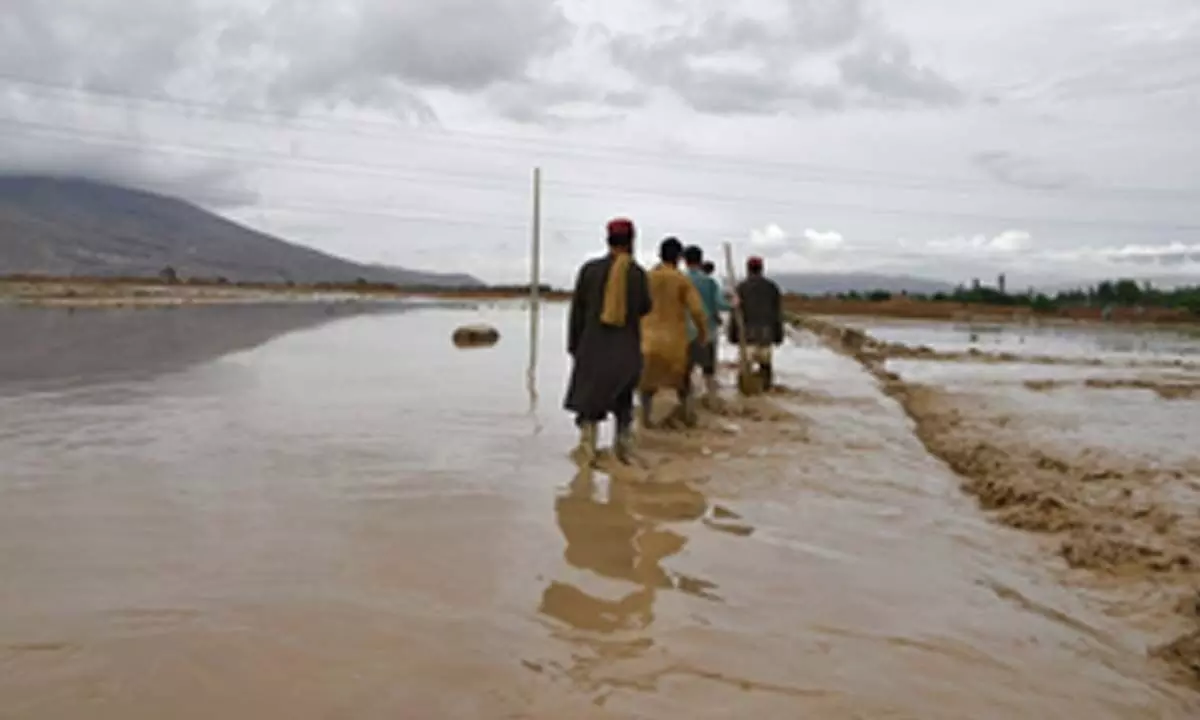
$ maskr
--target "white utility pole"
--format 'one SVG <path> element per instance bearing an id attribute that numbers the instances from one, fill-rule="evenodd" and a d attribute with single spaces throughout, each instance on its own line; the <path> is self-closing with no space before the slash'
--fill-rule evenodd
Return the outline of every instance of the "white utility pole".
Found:
<path id="1" fill-rule="evenodd" d="M 536 380 L 540 317 L 541 225 L 541 167 L 535 167 L 533 171 L 533 183 L 531 243 L 530 294 L 529 300 L 530 308 L 530 348 L 529 365 L 527 371 L 527 387 L 530 398 L 530 412 L 536 410 L 537 398 Z"/>

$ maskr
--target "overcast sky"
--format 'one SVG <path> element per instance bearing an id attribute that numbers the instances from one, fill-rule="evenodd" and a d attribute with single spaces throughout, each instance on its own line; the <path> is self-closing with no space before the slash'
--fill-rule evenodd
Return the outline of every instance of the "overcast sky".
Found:
<path id="1" fill-rule="evenodd" d="M 1200 273 L 1200 3 L 1190 0 L 1014 0 L 994 5 L 948 0 L 638 0 L 5 0 L 0 19 L 0 170 L 52 171 L 113 180 L 178 194 L 260 229 L 354 259 L 466 272 L 494 282 L 527 278 L 531 168 L 543 167 L 545 279 L 562 285 L 580 261 L 603 248 L 603 222 L 618 214 L 635 219 L 645 261 L 666 233 L 717 252 L 723 239 L 766 257 L 769 270 L 886 271 L 957 280 L 1007 271 L 1017 284 L 1123 275 Z"/>

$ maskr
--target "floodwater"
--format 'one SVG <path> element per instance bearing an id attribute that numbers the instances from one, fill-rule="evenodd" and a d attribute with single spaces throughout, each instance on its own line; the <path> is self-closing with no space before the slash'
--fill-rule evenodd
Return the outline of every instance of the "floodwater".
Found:
<path id="1" fill-rule="evenodd" d="M 986 353 L 1009 353 L 1018 357 L 1061 358 L 1061 364 L 1011 362 L 987 363 L 892 360 L 887 366 L 908 381 L 933 385 L 952 392 L 970 392 L 985 400 L 990 410 L 1019 416 L 1027 431 L 1051 437 L 1057 445 L 1104 448 L 1155 463 L 1200 463 L 1200 449 L 1194 440 L 1200 421 L 1200 337 L 1194 328 L 1179 329 L 1109 325 L 1059 325 L 1025 326 L 1017 324 L 938 323 L 886 320 L 843 319 L 839 322 L 861 329 L 881 340 L 953 353 L 973 349 Z M 1155 389 L 1185 387 L 1189 401 L 1164 402 Z"/>
<path id="2" fill-rule="evenodd" d="M 529 318 L 519 307 L 499 305 L 474 311 L 430 306 L 371 313 L 318 307 L 77 313 L 0 309 L 0 327 L 39 329 L 0 353 L 0 516 L 0 717 L 8 719 L 369 718 L 973 718 L 1195 718 L 1197 698 L 1146 655 L 1147 636 L 1063 584 L 1038 539 L 990 522 L 916 438 L 906 415 L 856 363 L 803 338 L 779 351 L 780 380 L 799 391 L 821 391 L 821 402 L 782 399 L 798 417 L 802 438 L 744 437 L 752 451 L 692 459 L 643 483 L 579 473 L 568 457 L 575 430 L 559 408 L 566 370 L 561 307 L 545 309 L 533 397 L 527 384 Z M 481 320 L 497 325 L 503 338 L 493 349 L 457 350 L 448 339 L 455 325 Z M 736 532 L 713 520 L 737 516 Z"/>

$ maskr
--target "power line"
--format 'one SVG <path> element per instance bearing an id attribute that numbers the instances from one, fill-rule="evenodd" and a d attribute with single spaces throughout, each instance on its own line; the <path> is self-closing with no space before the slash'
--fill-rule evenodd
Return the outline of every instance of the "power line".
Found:
<path id="1" fill-rule="evenodd" d="M 1117 194 L 1151 196 L 1194 197 L 1200 192 L 1182 188 L 1161 188 L 1126 186 L 1095 186 L 1088 188 L 1016 188 L 962 177 L 914 175 L 811 164 L 746 158 L 707 152 L 671 153 L 617 145 L 565 145 L 561 142 L 494 133 L 435 130 L 423 127 L 357 119 L 344 119 L 294 113 L 289 116 L 312 122 L 334 124 L 337 128 L 300 128 L 305 131 L 331 133 L 343 136 L 361 134 L 345 132 L 347 128 L 368 127 L 380 130 L 371 136 L 396 141 L 405 135 L 450 140 L 458 146 L 483 143 L 496 150 L 547 153 L 635 166 L 699 168 L 709 165 L 713 172 L 736 171 L 750 176 L 769 177 L 800 183 L 867 185 L 896 189 L 949 191 L 972 187 L 991 192 L 1003 190 L 1029 194 Z M 125 108 L 132 103 L 185 109 L 193 113 L 205 113 L 212 119 L 227 123 L 249 124 L 277 128 L 288 114 L 241 106 L 184 99 L 163 94 L 136 95 L 65 85 L 0 73 L 0 81 L 53 93 L 83 95 Z M 795 177 L 796 173 L 811 173 L 816 177 Z M 230 118 L 231 113 L 248 119 Z"/>
<path id="2" fill-rule="evenodd" d="M 447 177 L 456 179 L 458 189 L 501 190 L 524 193 L 524 189 L 503 184 L 506 179 L 500 176 L 425 168 L 401 168 L 389 164 L 326 160 L 229 146 L 209 148 L 180 143 L 148 145 L 128 137 L 78 130 L 42 123 L 0 116 L 0 124 L 27 134 L 42 134 L 86 143 L 90 142 L 134 148 L 140 151 L 168 155 L 188 155 L 207 159 L 244 160 L 258 157 L 262 163 L 290 169 L 318 169 L 326 172 L 380 176 L 428 185 L 429 177 Z M 859 214 L 962 219 L 997 223 L 1020 224 L 1032 223 L 1098 227 L 1120 227 L 1157 231 L 1200 231 L 1200 225 L 1143 222 L 1111 219 L 1104 220 L 1037 216 L 1010 216 L 941 210 L 931 211 L 805 199 L 787 201 L 755 196 L 694 192 L 666 192 L 612 185 L 547 180 L 547 185 L 562 189 L 563 194 L 587 199 L 616 195 L 680 202 L 727 203 L 745 206 L 775 206 L 797 211 L 804 207 L 851 211 Z"/>
<path id="3" fill-rule="evenodd" d="M 341 218 L 357 216 L 408 224 L 450 225 L 484 229 L 491 233 L 507 232 L 523 241 L 528 230 L 528 220 L 500 214 L 458 213 L 453 214 L 422 212 L 416 209 L 399 207 L 388 209 L 367 206 L 337 205 L 319 201 L 271 199 L 253 209 L 260 214 L 282 212 L 324 215 Z M 681 227 L 674 224 L 664 224 L 664 230 L 669 228 L 671 233 L 696 238 L 703 245 L 727 238 L 745 239 L 749 232 L 747 227 L 731 229 Z M 567 239 L 563 232 L 578 233 L 599 240 L 600 226 L 550 220 L 543 221 L 551 234 L 561 240 Z M 190 193 L 191 200 L 220 199 L 220 194 Z M 928 253 L 912 249 L 908 254 L 924 256 Z M 871 252 L 870 248 L 859 247 L 858 252 Z M 844 250 L 855 252 L 855 248 L 848 247 Z"/>
<path id="4" fill-rule="evenodd" d="M 509 178 L 493 175 L 450 171 L 443 169 L 416 167 L 403 168 L 392 164 L 341 161 L 299 156 L 294 154 L 226 145 L 205 147 L 184 143 L 158 143 L 148 146 L 144 141 L 117 134 L 84 130 L 0 115 L 0 123 L 17 132 L 32 132 L 70 140 L 126 147 L 156 154 L 191 155 L 208 159 L 243 160 L 253 158 L 262 163 L 287 168 L 305 168 L 353 174 L 381 176 L 427 182 L 429 175 L 451 177 L 474 182 L 483 189 L 496 189 L 495 181 L 505 181 Z M 515 190 L 520 179 L 515 173 L 511 179 Z"/>

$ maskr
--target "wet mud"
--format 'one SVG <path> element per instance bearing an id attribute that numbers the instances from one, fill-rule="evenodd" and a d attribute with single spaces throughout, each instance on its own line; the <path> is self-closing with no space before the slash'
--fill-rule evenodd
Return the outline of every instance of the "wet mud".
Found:
<path id="1" fill-rule="evenodd" d="M 1025 381 L 1024 386 L 1032 391 L 1047 392 L 1064 388 L 1081 386 L 1093 389 L 1124 390 L 1147 390 L 1164 400 L 1190 400 L 1200 398 L 1200 382 L 1162 378 L 1088 378 L 1081 381 L 1061 380 L 1033 380 Z"/>
<path id="2" fill-rule="evenodd" d="M 1066 567 L 1098 576 L 1111 588 L 1114 581 L 1138 597 L 1139 612 L 1159 631 L 1179 625 L 1179 616 L 1200 624 L 1200 461 L 1174 465 L 1126 456 L 1097 447 L 1062 447 L 1037 428 L 1028 428 L 1010 414 L 990 412 L 987 401 L 974 393 L 955 392 L 924 384 L 908 382 L 886 368 L 888 358 L 945 360 L 945 356 L 901 349 L 875 340 L 864 332 L 812 318 L 796 318 L 796 325 L 814 333 L 832 348 L 851 357 L 879 381 L 882 389 L 896 400 L 913 421 L 916 435 L 930 452 L 948 464 L 961 479 L 961 486 L 996 521 L 1012 528 L 1047 535 Z M 1042 393 L 1071 385 L 1094 389 L 1148 389 L 1164 400 L 1192 398 L 1197 384 L 1166 380 L 1090 378 L 1082 380 L 1025 380 L 1025 388 Z M 1200 686 L 1200 632 L 1200 627 L 1150 649 L 1151 654 L 1171 662 L 1188 681 Z M 1037 358 L 1019 360 L 1042 365 Z"/>

